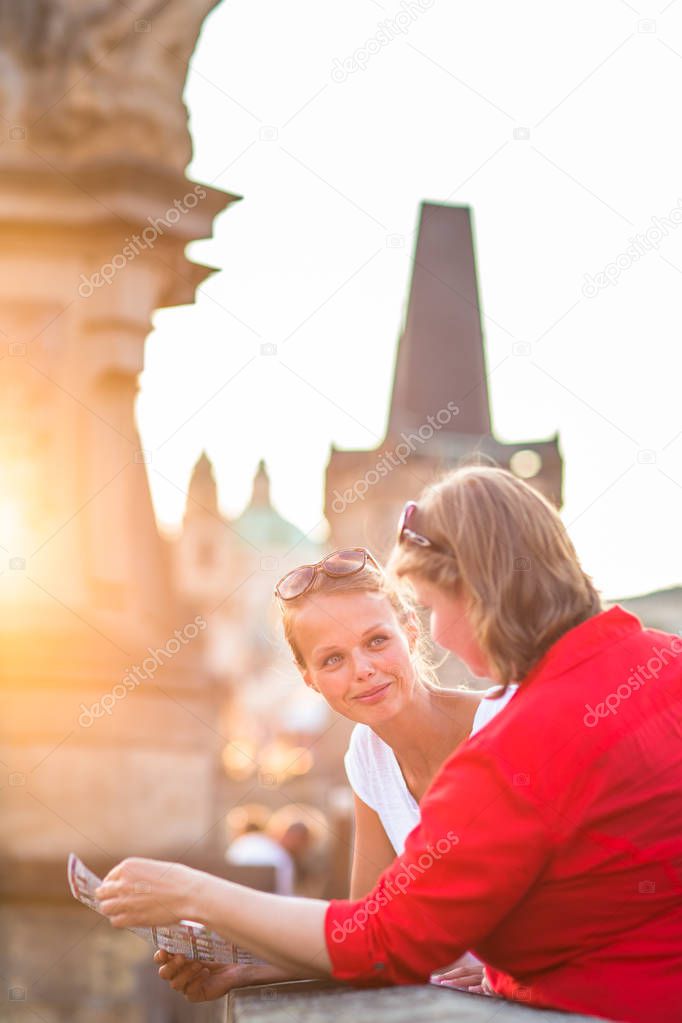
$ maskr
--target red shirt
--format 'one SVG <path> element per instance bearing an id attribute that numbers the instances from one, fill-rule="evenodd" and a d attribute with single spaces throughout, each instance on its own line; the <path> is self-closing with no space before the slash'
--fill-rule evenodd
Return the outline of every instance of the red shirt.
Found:
<path id="1" fill-rule="evenodd" d="M 616 606 L 565 633 L 533 668 L 505 709 L 447 760 L 421 802 L 421 823 L 408 837 L 405 850 L 381 876 L 373 892 L 360 901 L 331 901 L 326 917 L 326 940 L 336 978 L 361 983 L 397 984 L 418 983 L 471 948 L 485 962 L 496 993 L 531 1004 L 637 1023 L 680 1023 L 682 1019 L 682 638 L 643 628 L 638 619 Z"/>

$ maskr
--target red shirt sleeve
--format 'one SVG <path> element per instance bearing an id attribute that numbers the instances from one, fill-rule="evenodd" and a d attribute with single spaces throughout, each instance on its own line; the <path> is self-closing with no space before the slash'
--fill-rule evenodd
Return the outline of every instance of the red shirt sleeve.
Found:
<path id="1" fill-rule="evenodd" d="M 403 984 L 427 981 L 432 972 L 448 964 L 489 934 L 525 893 L 543 869 L 553 846 L 550 830 L 540 809 L 532 801 L 525 785 L 481 749 L 462 749 L 445 764 L 421 803 L 421 824 L 409 834 L 404 853 L 382 874 L 374 890 L 360 901 L 332 900 L 325 918 L 325 936 L 335 978 L 364 983 Z"/>

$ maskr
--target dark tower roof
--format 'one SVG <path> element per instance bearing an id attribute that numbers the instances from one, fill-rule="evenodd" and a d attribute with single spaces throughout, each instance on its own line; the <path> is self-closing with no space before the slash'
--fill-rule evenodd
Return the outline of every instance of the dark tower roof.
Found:
<path id="1" fill-rule="evenodd" d="M 387 438 L 416 429 L 453 401 L 459 408 L 459 414 L 452 417 L 442 432 L 482 436 L 491 433 L 491 427 L 470 208 L 424 202 L 421 206 L 417 243 L 405 325 L 399 346 Z"/>

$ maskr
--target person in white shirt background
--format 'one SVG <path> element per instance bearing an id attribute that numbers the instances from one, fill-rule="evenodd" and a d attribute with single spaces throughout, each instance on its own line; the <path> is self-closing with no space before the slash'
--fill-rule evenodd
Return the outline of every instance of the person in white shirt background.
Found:
<path id="1" fill-rule="evenodd" d="M 296 866 L 310 846 L 312 837 L 309 829 L 303 821 L 295 820 L 279 824 L 275 813 L 267 825 L 261 825 L 254 821 L 247 823 L 242 833 L 235 837 L 228 847 L 225 856 L 227 862 L 238 865 L 269 866 L 274 868 L 275 880 L 274 892 L 283 895 L 293 895 L 295 891 Z"/>
<path id="2" fill-rule="evenodd" d="M 441 687 L 428 659 L 426 635 L 409 592 L 387 577 L 366 548 L 350 548 L 332 553 L 315 565 L 305 565 L 287 574 L 276 586 L 286 638 L 305 683 L 320 694 L 333 710 L 356 723 L 345 758 L 346 773 L 354 795 L 355 831 L 349 898 L 359 899 L 372 889 L 380 875 L 403 850 L 406 837 L 419 822 L 419 802 L 447 756 L 505 707 L 517 690 L 512 685 L 501 695 L 495 688 L 486 692 Z M 191 1002 L 218 998 L 234 987 L 295 978 L 269 965 L 210 966 L 188 962 L 181 956 L 170 957 L 161 950 L 153 958 L 162 965 L 158 973 Z M 469 954 L 452 965 L 433 963 L 439 982 L 480 992 L 483 966 Z M 476 675 L 476 664 L 466 658 Z"/>

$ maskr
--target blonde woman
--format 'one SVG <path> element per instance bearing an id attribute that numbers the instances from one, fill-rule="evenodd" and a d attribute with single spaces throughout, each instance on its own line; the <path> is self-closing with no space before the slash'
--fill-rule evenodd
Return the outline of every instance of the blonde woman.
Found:
<path id="1" fill-rule="evenodd" d="M 300 566 L 281 579 L 276 588 L 286 638 L 303 680 L 338 713 L 356 722 L 345 759 L 346 772 L 354 794 L 355 830 L 349 898 L 358 899 L 370 892 L 383 872 L 402 851 L 408 834 L 420 823 L 419 802 L 445 759 L 472 734 L 480 730 L 512 698 L 513 690 L 500 699 L 485 698 L 485 694 L 471 690 L 441 688 L 425 654 L 426 638 L 410 597 L 385 575 L 370 552 L 362 547 L 337 550 L 316 564 Z M 157 953 L 161 976 L 193 1002 L 218 997 L 236 986 L 287 979 L 288 974 L 269 966 L 241 964 L 233 967 L 220 967 L 196 977 L 196 967 L 181 957 Z M 439 978 L 444 983 L 477 990 L 483 976 L 480 962 L 467 955 Z"/>
<path id="2" fill-rule="evenodd" d="M 287 899 L 248 889 L 174 863 L 127 859 L 110 871 L 97 894 L 115 926 L 166 925 L 187 917 L 225 934 L 283 968 L 363 984 L 408 984 L 426 981 L 437 963 L 446 963 L 470 948 L 482 959 L 494 993 L 526 1003 L 634 1023 L 677 1023 L 682 1017 L 682 990 L 679 969 L 682 935 L 682 638 L 648 629 L 619 606 L 603 611 L 595 587 L 583 570 L 556 510 L 528 485 L 503 470 L 480 466 L 453 472 L 406 509 L 392 566 L 413 583 L 421 602 L 431 608 L 431 633 L 480 673 L 505 686 L 517 681 L 520 687 L 503 712 L 453 752 L 420 801 L 421 822 L 370 893 L 358 900 Z"/>

